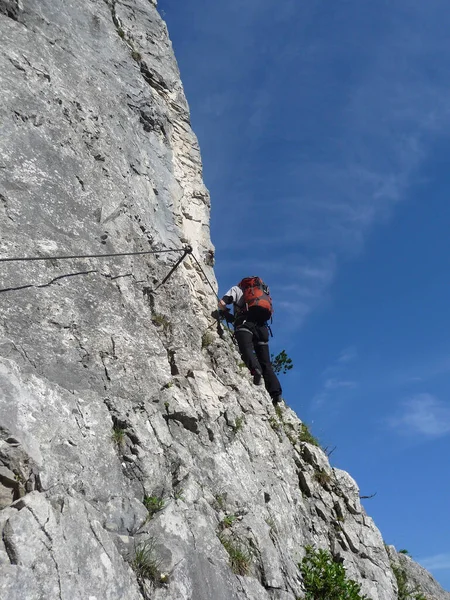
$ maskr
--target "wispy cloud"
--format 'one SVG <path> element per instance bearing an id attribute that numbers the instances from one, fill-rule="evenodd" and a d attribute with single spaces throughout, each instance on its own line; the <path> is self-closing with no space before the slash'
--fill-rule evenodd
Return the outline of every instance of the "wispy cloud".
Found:
<path id="1" fill-rule="evenodd" d="M 441 376 L 450 373 L 450 356 L 445 355 L 432 358 L 428 363 L 416 364 L 407 368 L 398 371 L 390 378 L 395 385 L 402 385 L 417 382 L 427 382 Z"/>
<path id="2" fill-rule="evenodd" d="M 430 571 L 441 570 L 450 570 L 450 553 L 442 553 L 419 559 L 418 561 L 424 568 Z"/>
<path id="3" fill-rule="evenodd" d="M 255 259 L 245 253 L 238 258 L 224 261 L 221 266 L 223 271 L 230 277 L 239 273 L 239 277 L 247 275 L 257 274 L 267 282 L 271 289 L 275 307 L 275 317 L 282 330 L 282 322 L 290 332 L 301 325 L 306 317 L 322 300 L 336 273 L 336 261 L 334 256 L 330 255 L 308 260 L 303 256 L 293 253 L 288 254 L 282 261 L 273 259 L 262 260 L 259 256 Z M 225 284 L 228 286 L 238 281 L 232 281 Z"/>
<path id="4" fill-rule="evenodd" d="M 414 396 L 406 401 L 402 402 L 399 414 L 389 419 L 389 424 L 400 433 L 405 435 L 418 434 L 430 438 L 436 438 L 441 437 L 450 433 L 450 406 L 429 393 L 423 393 Z"/>
<path id="5" fill-rule="evenodd" d="M 357 357 L 357 351 L 355 347 L 349 347 L 341 351 L 341 352 L 336 360 L 323 371 L 322 376 L 322 385 L 320 389 L 313 398 L 313 408 L 318 409 L 331 399 L 332 394 L 336 395 L 340 392 L 354 390 L 359 385 L 356 381 L 345 376 L 348 367 Z"/>
<path id="6" fill-rule="evenodd" d="M 426 159 L 436 137 L 450 125 L 450 109 L 447 100 L 450 94 L 448 21 L 442 0 L 400 0 L 396 3 L 342 3 L 329 15 L 319 0 L 303 3 L 287 0 L 281 9 L 277 0 L 229 0 L 225 5 L 197 0 L 175 10 L 181 28 L 189 21 L 192 25 L 192 35 L 179 50 L 180 61 L 188 66 L 182 73 L 193 110 L 193 124 L 199 136 L 205 162 L 205 176 L 212 193 L 213 217 L 212 236 L 218 250 L 218 273 L 222 275 L 224 258 L 239 258 L 237 271 L 245 268 L 242 258 L 258 259 L 262 254 L 287 257 L 293 252 L 303 257 L 303 270 L 292 271 L 292 260 L 278 261 L 277 278 L 271 281 L 274 293 L 284 294 L 283 282 L 292 281 L 304 294 L 298 305 L 302 317 L 295 321 L 299 325 L 327 294 L 343 260 L 360 253 L 375 224 L 389 218 L 398 203 L 406 199 L 406 192 L 414 183 L 417 170 Z M 320 285 L 312 285 L 306 271 L 332 255 L 335 263 Z M 292 301 L 288 299 L 282 310 L 291 310 Z"/>
<path id="7" fill-rule="evenodd" d="M 336 379 L 334 378 L 330 378 L 325 381 L 323 386 L 325 390 L 329 391 L 341 389 L 354 389 L 357 385 L 355 381 L 343 380 Z"/>
<path id="8" fill-rule="evenodd" d="M 337 362 L 340 364 L 345 364 L 349 363 L 353 361 L 357 358 L 357 351 L 356 347 L 352 346 L 349 347 L 344 349 L 341 353 L 339 357 Z"/>
<path id="9" fill-rule="evenodd" d="M 358 356 L 357 350 L 355 346 L 350 346 L 343 349 L 336 360 L 325 368 L 322 374 L 323 379 L 335 378 L 344 371 L 344 370 L 348 365 L 356 360 Z"/>

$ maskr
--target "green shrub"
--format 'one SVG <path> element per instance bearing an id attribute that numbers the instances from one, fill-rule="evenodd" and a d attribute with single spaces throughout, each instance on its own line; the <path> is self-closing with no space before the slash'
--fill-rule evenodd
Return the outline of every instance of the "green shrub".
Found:
<path id="1" fill-rule="evenodd" d="M 299 566 L 302 575 L 305 592 L 304 600 L 369 600 L 367 596 L 360 594 L 360 585 L 353 580 L 347 578 L 344 566 L 340 563 L 335 562 L 329 552 L 323 549 L 315 550 L 310 546 L 307 546 L 305 556 Z"/>
<path id="2" fill-rule="evenodd" d="M 156 496 L 149 496 L 145 495 L 144 498 L 143 503 L 147 510 L 149 514 L 149 518 L 153 517 L 153 515 L 160 511 L 164 508 L 165 502 L 163 498 Z"/>

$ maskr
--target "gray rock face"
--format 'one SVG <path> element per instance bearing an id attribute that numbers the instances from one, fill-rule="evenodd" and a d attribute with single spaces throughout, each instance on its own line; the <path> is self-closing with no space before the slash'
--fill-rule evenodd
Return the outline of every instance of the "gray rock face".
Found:
<path id="1" fill-rule="evenodd" d="M 409 596 L 413 598 L 419 593 L 428 600 L 442 600 L 440 599 L 450 600 L 450 593 L 443 591 L 428 571 L 412 560 L 409 556 L 402 553 L 397 553 L 396 549 L 392 546 L 388 546 L 387 549 L 393 570 L 395 571 L 399 580 L 404 582 L 404 590 Z"/>
<path id="2" fill-rule="evenodd" d="M 331 468 L 323 450 L 301 440 L 300 420 L 287 408 L 276 414 L 265 392 L 252 386 L 248 374 L 238 369 L 240 359 L 227 333 L 220 338 L 209 315 L 215 307 L 213 262 L 214 252 L 209 236 L 209 197 L 202 180 L 200 155 L 167 32 L 153 2 L 109 0 L 0 0 L 0 75 L 2 95 L 0 126 L 0 256 L 42 256 L 94 254 L 194 248 L 163 286 L 157 288 L 181 254 L 177 252 L 103 259 L 80 259 L 1 263 L 0 295 L 0 598 L 24 600 L 90 600 L 151 598 L 155 600 L 294 600 L 304 595 L 298 563 L 307 544 L 330 549 L 372 600 L 394 600 L 397 583 L 381 535 L 360 504 L 358 486 L 346 472 Z M 424 593 L 438 600 L 450 597 L 418 567 Z M 416 573 L 408 560 L 408 574 Z"/>

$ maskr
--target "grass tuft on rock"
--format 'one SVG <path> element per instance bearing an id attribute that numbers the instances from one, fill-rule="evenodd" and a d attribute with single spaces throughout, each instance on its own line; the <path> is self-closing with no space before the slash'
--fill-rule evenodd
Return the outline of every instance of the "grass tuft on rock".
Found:
<path id="1" fill-rule="evenodd" d="M 133 560 L 131 564 L 138 577 L 144 580 L 149 580 L 156 583 L 160 581 L 161 577 L 161 566 L 162 562 L 157 554 L 155 541 L 152 537 L 136 545 Z"/>
<path id="2" fill-rule="evenodd" d="M 313 436 L 309 429 L 308 425 L 304 424 L 306 423 L 301 423 L 299 431 L 299 438 L 300 442 L 310 443 L 311 444 L 315 446 L 320 447 L 320 444 L 317 438 Z"/>
<path id="3" fill-rule="evenodd" d="M 229 556 L 229 563 L 233 573 L 244 576 L 249 574 L 251 563 L 251 555 L 242 543 L 227 536 L 221 535 L 219 538 Z"/>

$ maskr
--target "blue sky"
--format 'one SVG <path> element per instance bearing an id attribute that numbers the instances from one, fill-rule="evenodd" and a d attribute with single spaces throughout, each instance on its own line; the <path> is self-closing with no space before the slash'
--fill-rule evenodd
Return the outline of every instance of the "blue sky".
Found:
<path id="1" fill-rule="evenodd" d="M 205 180 L 212 196 L 212 240 L 216 247 L 216 270 L 221 294 L 247 274 L 259 274 L 270 285 L 275 304 L 273 352 L 286 348 L 296 367 L 282 380 L 286 400 L 328 448 L 335 448 L 331 463 L 352 473 L 364 495 L 377 494 L 364 505 L 377 524 L 386 542 L 405 549 L 430 570 L 444 587 L 450 590 L 450 480 L 448 470 L 450 447 L 450 291 L 449 287 L 450 157 L 450 12 L 444 0 L 387 0 L 335 2 L 331 0 L 230 0 L 226 2 L 161 0 L 158 6 L 168 24 L 202 152 Z"/>

